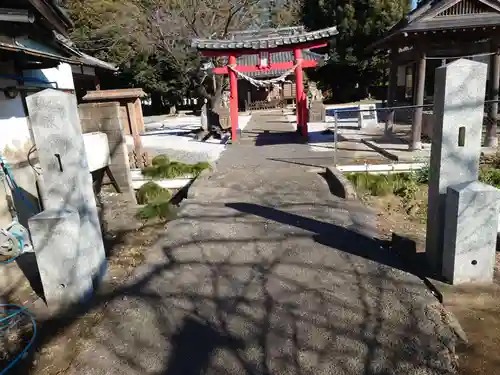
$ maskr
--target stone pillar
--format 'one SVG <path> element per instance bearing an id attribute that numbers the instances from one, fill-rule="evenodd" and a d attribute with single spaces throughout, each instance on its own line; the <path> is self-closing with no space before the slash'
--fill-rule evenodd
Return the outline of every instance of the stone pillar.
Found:
<path id="1" fill-rule="evenodd" d="M 411 150 L 417 150 L 422 148 L 421 139 L 423 109 L 425 89 L 426 63 L 426 56 L 424 52 L 421 52 L 417 64 L 417 77 L 416 94 L 414 102 L 414 105 L 418 106 L 414 111 L 412 126 L 412 131 L 410 147 Z"/>
<path id="2" fill-rule="evenodd" d="M 203 131 L 208 131 L 208 101 L 205 97 L 204 100 L 203 104 L 204 103 L 201 108 L 200 118 L 201 120 L 201 124 Z"/>
<path id="3" fill-rule="evenodd" d="M 495 187 L 474 181 L 448 187 L 445 213 L 443 259 L 442 273 L 446 280 L 454 284 L 470 282 L 481 282 L 492 283 L 494 274 L 496 246 L 498 227 L 498 214 L 500 210 L 500 191 Z"/>
<path id="4" fill-rule="evenodd" d="M 43 207 L 49 211 L 65 211 L 74 210 L 78 212 L 80 221 L 79 240 L 75 253 L 86 259 L 79 264 L 78 275 L 89 275 L 93 281 L 100 281 L 106 269 L 106 262 L 103 242 L 91 177 L 88 166 L 76 100 L 74 95 L 51 89 L 47 89 L 26 98 L 32 129 L 33 138 L 36 145 L 43 178 Z M 54 253 L 54 258 L 59 255 Z"/>
<path id="5" fill-rule="evenodd" d="M 490 90 L 489 97 L 493 102 L 489 104 L 488 119 L 484 144 L 487 147 L 497 147 L 498 145 L 497 131 L 498 113 L 499 88 L 500 80 L 500 57 L 497 44 L 493 44 L 492 48 L 494 53 L 490 59 Z"/>
<path id="6" fill-rule="evenodd" d="M 66 210 L 47 210 L 34 216 L 29 219 L 29 227 L 46 302 L 51 309 L 58 309 L 82 301 L 92 293 L 93 289 L 91 275 L 86 271 L 88 259 L 87 254 L 80 252 L 79 247 L 80 218 L 76 210 Z"/>
<path id="7" fill-rule="evenodd" d="M 482 125 L 484 110 L 485 85 L 487 74 L 487 64 L 464 59 L 460 59 L 454 62 L 436 69 L 434 105 L 435 122 L 431 150 L 428 203 L 428 212 L 426 246 L 426 253 L 430 264 L 437 272 L 442 270 L 445 201 L 446 191 L 449 186 L 476 180 L 478 176 L 481 147 Z"/>

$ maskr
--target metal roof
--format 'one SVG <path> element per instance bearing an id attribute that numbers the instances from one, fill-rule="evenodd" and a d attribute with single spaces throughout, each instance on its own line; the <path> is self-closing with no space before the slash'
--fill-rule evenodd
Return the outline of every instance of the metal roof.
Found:
<path id="1" fill-rule="evenodd" d="M 267 36 L 259 35 L 253 35 L 250 37 L 227 39 L 223 40 L 201 39 L 193 39 L 191 46 L 200 50 L 235 50 L 248 49 L 252 50 L 271 49 L 286 46 L 291 46 L 304 43 L 328 39 L 338 34 L 336 26 L 328 28 L 309 32 L 292 33 L 283 35 L 279 35 L 279 29 L 274 31 L 274 36 L 270 30 Z"/>
<path id="2" fill-rule="evenodd" d="M 114 71 L 118 71 L 119 70 L 115 65 L 96 58 L 92 56 L 88 55 L 84 53 L 80 53 L 83 55 L 82 56 L 79 60 L 82 65 L 91 66 L 97 68 Z"/>

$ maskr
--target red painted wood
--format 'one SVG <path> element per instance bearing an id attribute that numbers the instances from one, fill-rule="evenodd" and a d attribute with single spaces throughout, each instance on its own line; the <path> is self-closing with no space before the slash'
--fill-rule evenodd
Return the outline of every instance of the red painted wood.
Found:
<path id="1" fill-rule="evenodd" d="M 266 51 L 270 53 L 278 52 L 287 51 L 293 50 L 297 48 L 302 49 L 312 49 L 325 47 L 329 44 L 327 42 L 319 41 L 315 41 L 313 42 L 307 42 L 294 45 L 282 46 L 270 49 L 260 49 L 262 50 L 254 49 L 226 50 L 209 50 L 199 49 L 200 53 L 204 56 L 211 57 L 222 57 L 230 55 L 228 54 L 233 54 L 237 56 L 246 55 L 252 55 L 257 54 L 262 51 Z"/>
<path id="2" fill-rule="evenodd" d="M 294 54 L 294 58 L 296 63 L 301 63 L 295 68 L 296 86 L 296 108 L 297 126 L 303 136 L 307 136 L 307 123 L 308 122 L 304 123 L 304 98 L 305 98 L 303 82 L 302 57 L 302 50 L 299 48 L 295 48 L 293 52 Z"/>
<path id="3" fill-rule="evenodd" d="M 236 141 L 238 137 L 238 97 L 237 80 L 237 76 L 235 72 L 229 69 L 230 91 L 230 112 L 231 128 L 232 140 Z M 235 67 L 237 61 L 235 55 L 229 55 L 229 64 Z"/>
<path id="4" fill-rule="evenodd" d="M 270 70 L 287 70 L 292 68 L 296 64 L 293 62 L 282 62 L 280 63 L 273 63 L 267 68 L 260 68 L 259 66 L 255 65 L 250 66 L 246 65 L 242 65 L 238 66 L 237 70 L 243 73 L 252 72 L 264 72 Z M 303 60 L 302 67 L 305 68 L 312 68 L 318 66 L 317 61 L 313 60 Z M 214 74 L 228 74 L 228 67 L 219 67 L 212 70 Z"/>

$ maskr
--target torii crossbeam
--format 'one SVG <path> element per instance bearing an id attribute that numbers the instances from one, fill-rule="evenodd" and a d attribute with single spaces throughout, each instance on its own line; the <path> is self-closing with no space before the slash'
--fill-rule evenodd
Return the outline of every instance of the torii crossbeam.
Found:
<path id="1" fill-rule="evenodd" d="M 212 71 L 216 74 L 228 74 L 230 81 L 230 114 L 232 139 L 237 140 L 239 136 L 238 119 L 238 105 L 237 72 L 244 73 L 266 70 L 288 70 L 295 67 L 296 91 L 296 104 L 297 130 L 306 138 L 308 134 L 307 123 L 307 102 L 303 84 L 303 68 L 317 67 L 317 62 L 313 60 L 303 60 L 302 51 L 306 49 L 313 49 L 327 46 L 328 40 L 338 34 L 336 26 L 306 33 L 302 28 L 294 28 L 263 30 L 255 32 L 241 33 L 234 35 L 232 39 L 221 40 L 203 39 L 194 39 L 191 46 L 197 49 L 206 57 L 228 57 L 228 66 L 216 68 Z M 254 55 L 259 54 L 259 64 L 252 66 L 237 66 L 237 57 L 244 55 Z M 273 62 L 272 54 L 283 51 L 293 51 L 294 61 L 286 62 Z"/>

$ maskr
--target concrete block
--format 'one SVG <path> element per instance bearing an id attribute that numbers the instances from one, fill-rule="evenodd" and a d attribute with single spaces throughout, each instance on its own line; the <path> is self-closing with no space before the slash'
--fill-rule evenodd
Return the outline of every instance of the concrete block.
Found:
<path id="1" fill-rule="evenodd" d="M 436 69 L 434 106 L 435 122 L 432 141 L 430 165 L 426 253 L 428 261 L 435 271 L 439 271 L 442 267 L 445 202 L 446 192 L 449 186 L 477 180 L 481 147 L 481 139 L 487 72 L 487 64 L 464 59 L 460 59 L 454 62 Z"/>
<path id="2" fill-rule="evenodd" d="M 26 99 L 29 112 L 33 136 L 37 147 L 40 165 L 43 173 L 43 200 L 45 209 L 51 211 L 76 210 L 79 214 L 80 226 L 78 247 L 78 254 L 85 254 L 86 261 L 79 264 L 82 268 L 78 273 L 89 276 L 96 281 L 102 279 L 106 265 L 104 248 L 90 171 L 88 166 L 75 96 L 67 93 L 50 89 L 46 89 L 30 96 Z"/>
<path id="3" fill-rule="evenodd" d="M 446 213 L 444 225 L 444 243 L 442 275 L 453 284 L 469 282 L 492 282 L 495 263 L 498 217 L 498 213 L 500 209 L 500 190 L 488 185 L 475 181 L 448 187 L 446 199 Z"/>
<path id="4" fill-rule="evenodd" d="M 28 222 L 38 267 L 47 304 L 52 308 L 58 308 L 82 301 L 92 293 L 92 279 L 89 273 L 85 271 L 88 258 L 79 245 L 80 217 L 76 210 L 63 210 L 44 211 L 30 218 Z"/>

